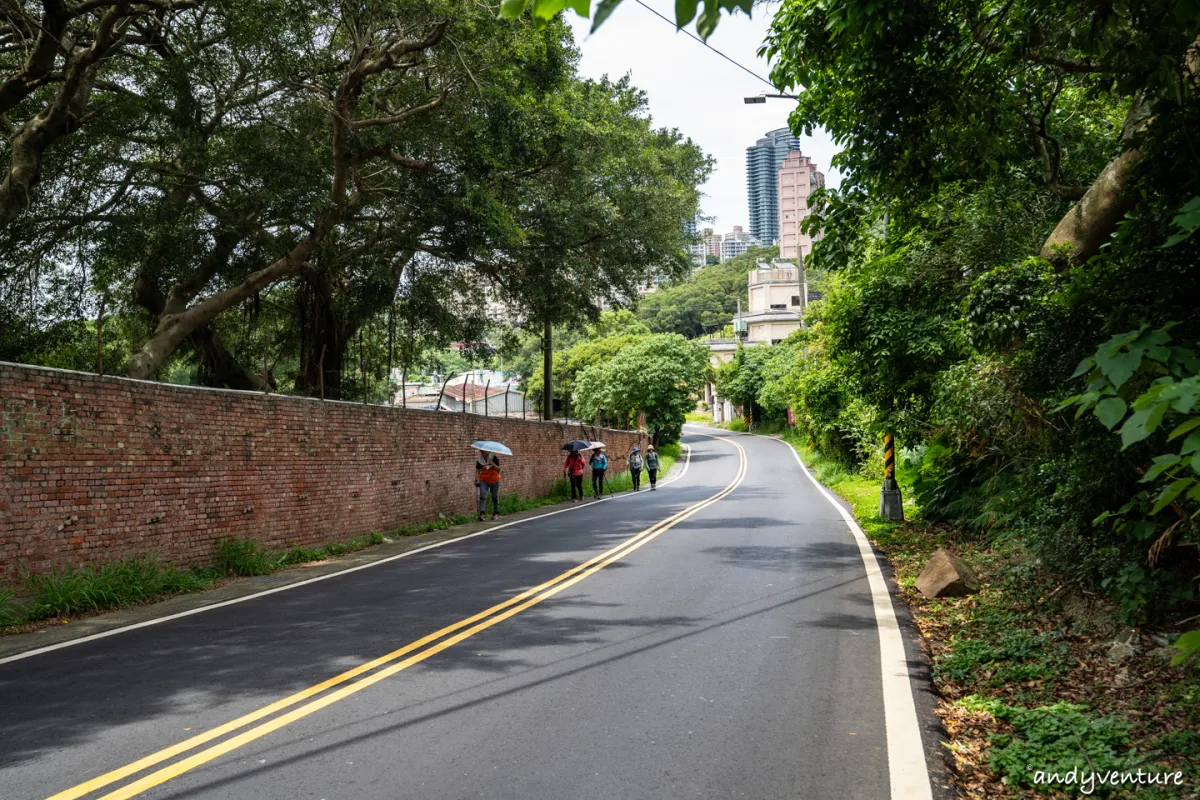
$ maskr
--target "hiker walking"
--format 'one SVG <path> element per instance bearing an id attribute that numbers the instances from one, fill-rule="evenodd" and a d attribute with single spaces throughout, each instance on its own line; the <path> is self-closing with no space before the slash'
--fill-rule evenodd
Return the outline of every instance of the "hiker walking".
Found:
<path id="1" fill-rule="evenodd" d="M 478 519 L 482 522 L 485 518 L 487 499 L 490 494 L 493 509 L 492 520 L 498 519 L 499 515 L 500 462 L 497 455 L 485 452 L 481 452 L 476 464 L 476 485 L 478 489 L 479 499 Z"/>
<path id="2" fill-rule="evenodd" d="M 594 498 L 598 499 L 603 495 L 605 474 L 608 466 L 608 460 L 603 448 L 599 448 L 593 452 L 590 460 L 590 464 L 592 468 L 592 485 Z"/>
<path id="3" fill-rule="evenodd" d="M 584 498 L 583 483 L 583 478 L 585 463 L 583 456 L 578 452 L 569 452 L 564 465 L 564 471 L 570 482 L 572 502 L 580 502 Z"/>
<path id="4" fill-rule="evenodd" d="M 656 480 L 660 465 L 658 453 L 653 445 L 648 445 L 645 457 L 645 464 L 648 474 L 650 485 L 652 491 L 656 490 Z"/>
<path id="5" fill-rule="evenodd" d="M 640 491 L 641 472 L 643 465 L 643 458 L 638 447 L 634 447 L 632 450 L 628 460 L 632 482 L 633 491 Z"/>

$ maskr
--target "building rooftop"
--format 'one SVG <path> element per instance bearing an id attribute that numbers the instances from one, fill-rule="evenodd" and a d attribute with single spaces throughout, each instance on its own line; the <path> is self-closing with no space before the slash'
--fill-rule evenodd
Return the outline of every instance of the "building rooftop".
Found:
<path id="1" fill-rule="evenodd" d="M 748 285 L 752 286 L 767 283 L 799 283 L 799 270 L 795 268 L 773 268 L 765 269 L 759 268 L 748 272 Z"/>
<path id="2" fill-rule="evenodd" d="M 460 401 L 466 400 L 472 402 L 478 401 L 505 393 L 510 388 L 505 384 L 489 387 L 479 384 L 456 384 L 446 386 L 444 392 L 445 396 Z"/>

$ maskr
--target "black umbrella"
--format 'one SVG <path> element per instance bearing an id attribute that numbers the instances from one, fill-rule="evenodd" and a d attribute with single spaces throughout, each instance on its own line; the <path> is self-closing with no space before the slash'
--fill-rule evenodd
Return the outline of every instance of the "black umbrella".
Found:
<path id="1" fill-rule="evenodd" d="M 589 449 L 592 446 L 590 441 L 582 440 L 572 440 L 563 445 L 562 450 L 573 453 Z"/>

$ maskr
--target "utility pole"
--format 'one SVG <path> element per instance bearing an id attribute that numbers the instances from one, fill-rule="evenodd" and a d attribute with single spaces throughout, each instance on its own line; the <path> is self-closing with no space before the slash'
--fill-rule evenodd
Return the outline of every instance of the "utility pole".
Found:
<path id="1" fill-rule="evenodd" d="M 880 497 L 880 516 L 886 520 L 904 521 L 901 490 L 895 479 L 895 468 L 894 435 L 890 432 L 885 434 L 884 445 L 885 472 Z"/>
<path id="2" fill-rule="evenodd" d="M 895 479 L 895 455 L 894 434 L 889 430 L 884 436 L 884 449 L 885 471 L 880 497 L 880 516 L 887 520 L 904 521 L 902 495 L 898 484 Z M 885 209 L 883 219 L 883 236 L 886 247 L 889 219 L 889 212 Z"/>
<path id="3" fill-rule="evenodd" d="M 552 324 L 548 315 L 543 323 L 542 347 L 543 351 L 543 419 L 550 420 L 554 419 L 553 410 L 553 397 L 552 374 L 553 357 L 552 348 Z"/>

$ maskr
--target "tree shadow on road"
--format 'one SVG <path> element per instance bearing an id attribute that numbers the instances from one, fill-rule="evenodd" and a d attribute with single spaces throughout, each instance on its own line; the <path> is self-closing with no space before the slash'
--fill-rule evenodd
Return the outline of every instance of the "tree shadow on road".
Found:
<path id="1" fill-rule="evenodd" d="M 575 654 L 547 663 L 531 666 L 522 672 L 497 677 L 488 682 L 434 697 L 426 697 L 397 709 L 392 708 L 374 715 L 357 719 L 349 726 L 339 727 L 337 742 L 306 745 L 302 753 L 277 759 L 262 767 L 250 767 L 229 778 L 215 778 L 193 788 L 175 793 L 175 797 L 186 797 L 233 785 L 261 774 L 290 767 L 343 748 L 352 748 L 374 739 L 390 736 L 410 728 L 563 680 L 708 633 L 786 608 L 851 584 L 856 579 L 799 592 L 797 587 L 774 593 L 774 597 L 786 597 L 775 602 L 768 596 L 727 608 L 703 618 L 679 618 L 670 626 L 650 625 L 649 629 L 581 654 Z M 423 708 L 431 710 L 391 723 L 398 714 L 417 712 Z M 367 729 L 360 733 L 352 733 L 349 728 Z M 525 626 L 536 626 L 536 621 L 527 621 Z M 685 625 L 688 629 L 678 632 L 679 625 Z M 614 620 L 613 625 L 621 625 L 624 621 Z M 468 698 L 455 701 L 459 695 Z"/>
<path id="2" fill-rule="evenodd" d="M 851 542 L 818 541 L 789 546 L 732 545 L 708 547 L 701 552 L 718 556 L 725 565 L 780 572 L 845 570 L 859 574 L 865 573 L 858 547 Z"/>

